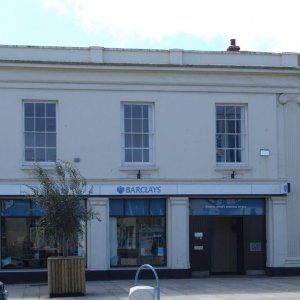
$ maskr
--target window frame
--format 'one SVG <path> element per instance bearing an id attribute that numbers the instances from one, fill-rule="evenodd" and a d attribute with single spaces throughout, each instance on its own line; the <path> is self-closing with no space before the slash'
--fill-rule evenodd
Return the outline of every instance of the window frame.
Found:
<path id="1" fill-rule="evenodd" d="M 35 164 L 36 163 L 38 163 L 45 166 L 50 166 L 50 167 L 54 165 L 58 158 L 57 152 L 58 148 L 57 130 L 58 126 L 58 106 L 58 101 L 56 100 L 49 100 L 29 99 L 24 99 L 22 102 L 22 123 L 23 127 L 22 138 L 23 145 L 22 146 L 22 164 L 25 166 L 31 166 Z M 55 134 L 55 147 L 51 147 L 46 145 L 46 140 L 45 142 L 45 146 L 43 147 L 46 151 L 47 148 L 55 149 L 55 160 L 46 160 L 46 156 L 45 155 L 45 160 L 40 160 L 42 161 L 37 160 L 36 153 L 34 159 L 35 160 L 29 161 L 31 160 L 26 160 L 26 148 L 32 148 L 36 150 L 37 147 L 36 144 L 32 147 L 26 147 L 26 142 L 25 133 L 26 135 L 25 127 L 25 123 L 26 119 L 25 114 L 25 105 L 28 104 L 42 104 L 46 105 L 49 104 L 53 104 L 55 107 L 55 131 L 46 131 L 45 127 L 45 131 L 41 131 L 46 135 L 48 133 Z M 38 131 L 32 131 L 35 137 Z M 36 115 L 34 115 L 33 118 L 36 119 Z M 44 120 L 47 116 L 45 115 Z"/>
<path id="2" fill-rule="evenodd" d="M 125 167 L 133 167 L 137 166 L 146 167 L 152 167 L 154 164 L 154 102 L 140 102 L 121 102 L 121 122 L 120 126 L 121 136 L 121 165 Z M 130 148 L 125 146 L 125 105 L 131 105 L 148 106 L 148 130 L 146 133 L 148 136 L 148 147 L 143 147 L 143 143 L 141 147 L 133 147 L 133 144 Z M 134 148 L 141 151 L 148 150 L 149 161 L 125 161 L 125 148 L 133 150 Z M 127 134 L 134 134 L 131 128 L 131 131 Z M 140 132 L 141 135 L 145 134 L 144 132 Z M 131 118 L 132 121 L 132 115 Z"/>
<path id="3" fill-rule="evenodd" d="M 248 164 L 248 128 L 247 124 L 248 106 L 246 103 L 216 103 L 215 106 L 215 161 L 217 166 L 245 166 Z M 235 107 L 233 108 L 239 107 L 243 109 L 243 118 L 239 119 L 236 118 L 236 112 L 234 119 L 224 119 L 225 123 L 229 120 L 235 121 L 239 120 L 244 123 L 240 123 L 240 138 L 241 136 L 240 142 L 241 146 L 239 147 L 236 146 L 236 140 L 235 143 L 235 147 L 233 148 L 224 146 L 225 147 L 217 147 L 217 136 L 222 133 L 217 132 L 218 128 L 217 127 L 217 121 L 221 119 L 217 119 L 217 107 Z M 235 157 L 235 161 L 226 161 L 226 151 L 230 149 L 235 151 L 239 150 L 241 151 L 240 156 L 241 154 L 241 161 L 236 161 L 236 155 Z M 225 151 L 225 161 L 217 161 L 217 153 L 218 149 Z M 224 135 L 230 135 L 231 133 L 224 128 Z M 236 127 L 232 135 L 237 135 Z M 244 133 L 243 131 L 244 128 Z"/>

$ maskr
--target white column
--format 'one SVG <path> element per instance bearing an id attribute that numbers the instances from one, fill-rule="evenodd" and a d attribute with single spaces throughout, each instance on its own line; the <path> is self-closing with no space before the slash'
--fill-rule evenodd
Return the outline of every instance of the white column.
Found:
<path id="1" fill-rule="evenodd" d="M 267 267 L 284 267 L 284 264 L 287 257 L 287 199 L 283 197 L 275 197 L 266 201 L 267 209 L 266 213 L 267 227 Z"/>
<path id="2" fill-rule="evenodd" d="M 99 214 L 98 216 L 101 221 L 94 219 L 89 222 L 87 230 L 88 239 L 87 240 L 87 247 L 88 251 L 87 260 L 87 266 L 89 270 L 105 270 L 109 269 L 109 230 L 108 226 L 109 222 L 109 202 L 108 198 L 90 198 L 87 203 Z"/>
<path id="3" fill-rule="evenodd" d="M 189 199 L 185 197 L 171 197 L 168 202 L 168 215 L 167 219 L 168 229 L 168 267 L 174 269 L 186 269 L 190 267 L 189 262 Z"/>

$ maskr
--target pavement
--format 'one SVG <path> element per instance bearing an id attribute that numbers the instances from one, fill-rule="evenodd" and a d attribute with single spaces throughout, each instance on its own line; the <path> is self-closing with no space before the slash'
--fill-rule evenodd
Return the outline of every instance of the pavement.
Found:
<path id="1" fill-rule="evenodd" d="M 165 300 L 204 300 L 213 300 L 228 299 L 232 300 L 239 299 L 245 300 L 254 299 L 300 299 L 300 276 L 294 277 L 277 277 L 255 276 L 211 276 L 207 277 L 186 279 L 164 279 L 160 280 L 160 299 Z M 92 300 L 92 299 L 103 300 L 129 299 L 129 290 L 134 284 L 134 280 L 116 280 L 112 281 L 90 281 L 86 282 L 86 295 L 82 297 L 72 297 L 54 298 L 57 300 L 61 299 Z M 8 291 L 8 299 L 25 299 L 29 300 L 34 299 L 49 299 L 47 284 L 6 284 L 5 286 Z M 145 285 L 156 286 L 155 280 L 139 280 L 137 285 Z"/>

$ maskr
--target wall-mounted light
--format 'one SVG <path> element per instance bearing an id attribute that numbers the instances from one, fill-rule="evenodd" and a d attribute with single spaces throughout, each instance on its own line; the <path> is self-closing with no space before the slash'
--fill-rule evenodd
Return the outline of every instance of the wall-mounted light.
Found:
<path id="1" fill-rule="evenodd" d="M 266 157 L 270 155 L 270 153 L 269 149 L 260 149 L 260 156 L 265 156 Z"/>
<path id="2" fill-rule="evenodd" d="M 137 177 L 137 179 L 141 179 L 141 172 L 142 171 L 138 170 Z"/>
<path id="3" fill-rule="evenodd" d="M 74 159 L 73 157 L 73 162 L 78 163 L 80 162 L 80 158 L 79 157 L 75 157 Z"/>

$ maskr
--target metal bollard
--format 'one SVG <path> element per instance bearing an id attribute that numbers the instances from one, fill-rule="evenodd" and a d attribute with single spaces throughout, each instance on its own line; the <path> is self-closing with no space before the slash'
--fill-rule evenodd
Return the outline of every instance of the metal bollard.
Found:
<path id="1" fill-rule="evenodd" d="M 154 299 L 160 300 L 160 285 L 158 276 L 155 270 L 152 266 L 148 264 L 143 264 L 145 265 L 140 266 L 137 271 L 135 277 L 134 287 L 130 288 L 129 295 L 129 300 L 141 300 L 139 299 L 148 300 L 156 300 Z M 147 268 L 151 269 L 155 276 L 157 284 L 155 288 L 150 286 L 138 286 L 137 283 L 139 274 L 141 270 Z M 156 298 L 155 296 L 156 293 Z"/>
<path id="2" fill-rule="evenodd" d="M 139 299 L 148 300 L 155 300 L 155 288 L 150 286 L 137 286 L 130 288 L 129 296 L 129 300 L 141 300 Z"/>

